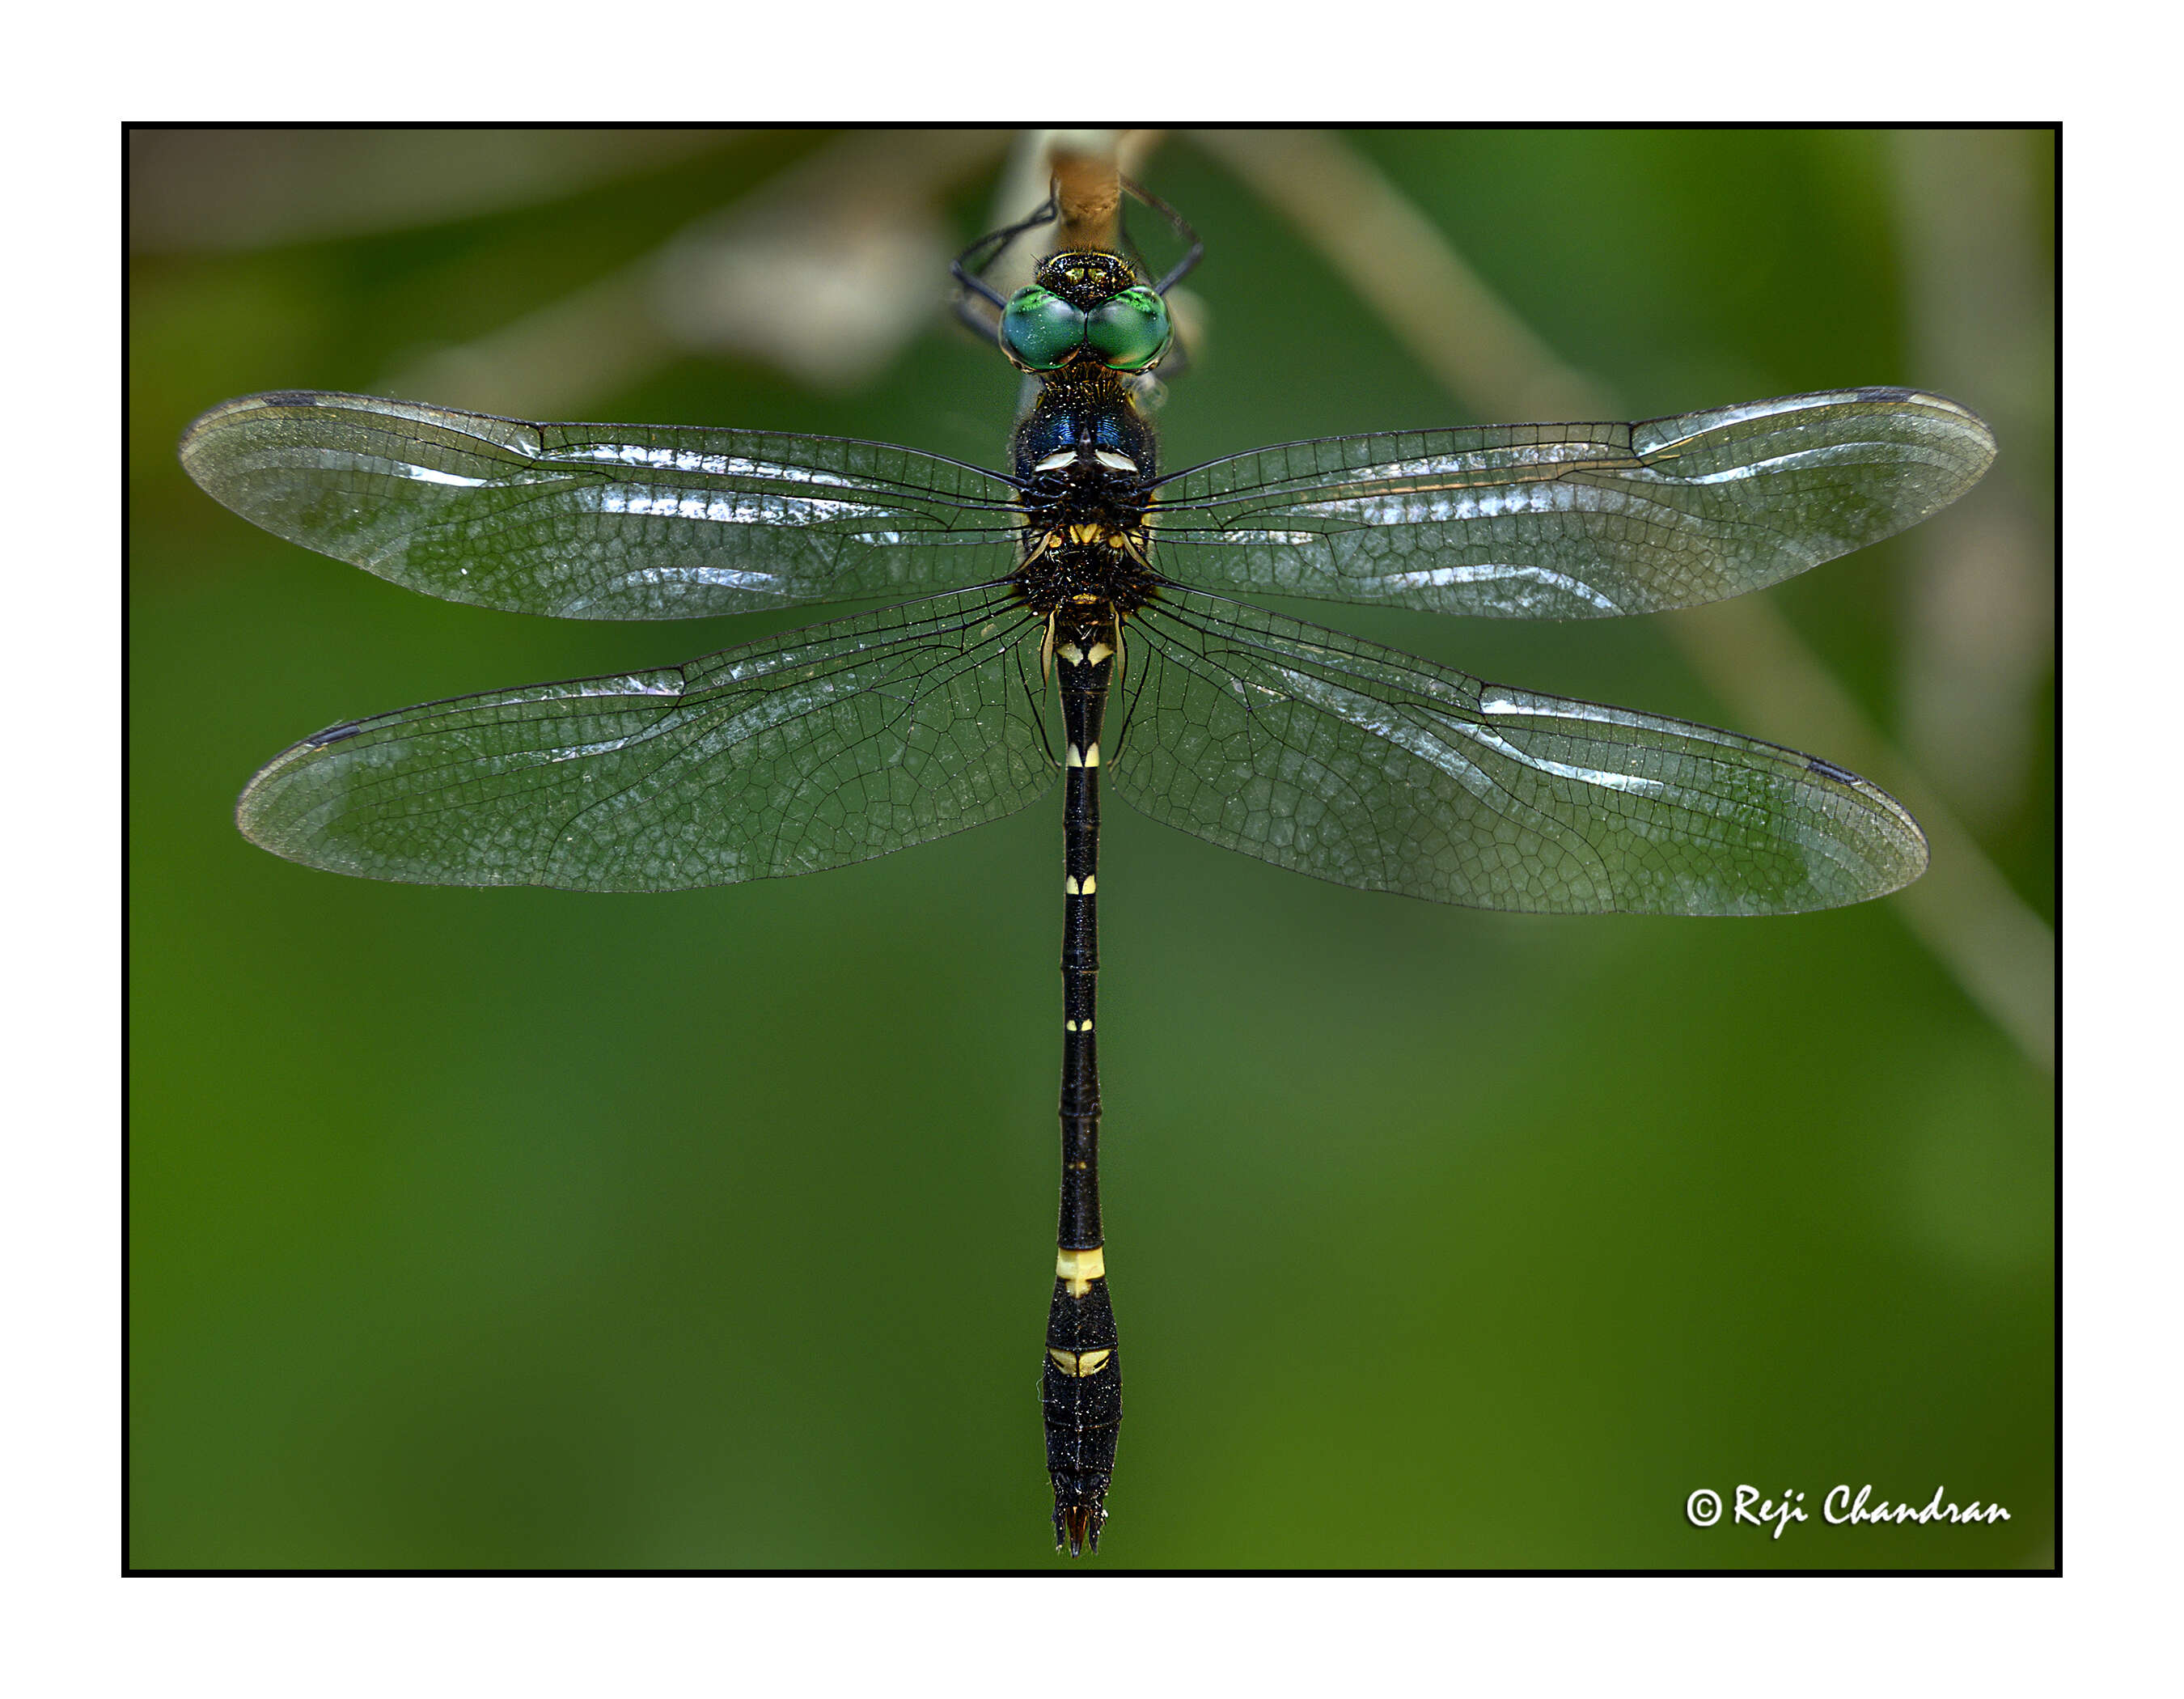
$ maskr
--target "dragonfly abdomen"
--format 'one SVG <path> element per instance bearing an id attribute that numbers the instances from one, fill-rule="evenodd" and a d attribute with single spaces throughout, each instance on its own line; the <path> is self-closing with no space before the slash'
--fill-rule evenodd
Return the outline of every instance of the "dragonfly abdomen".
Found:
<path id="1" fill-rule="evenodd" d="M 1056 1281 L 1046 1335 L 1042 1396 L 1057 1545 L 1078 1555 L 1088 1542 L 1096 1551 L 1121 1419 L 1121 1385 L 1117 1333 L 1106 1285 L 1098 1173 L 1100 1099 L 1096 1054 L 1097 879 L 1100 740 L 1106 701 L 1118 657 L 1119 617 L 1112 605 L 1089 600 L 1067 601 L 1050 616 L 1064 737 L 1063 1059 L 1060 1103 L 1062 1156 Z"/>

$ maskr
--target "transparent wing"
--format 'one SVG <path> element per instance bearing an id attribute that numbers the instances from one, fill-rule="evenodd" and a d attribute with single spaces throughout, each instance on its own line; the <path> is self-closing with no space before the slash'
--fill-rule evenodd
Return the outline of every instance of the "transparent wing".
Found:
<path id="1" fill-rule="evenodd" d="M 1557 619 L 1649 612 L 1719 600 L 1775 582 L 1907 527 L 1963 494 L 1985 471 L 1996 452 L 1992 432 L 1970 410 L 1935 394 L 1872 387 L 1757 402 L 1635 424 L 1526 425 L 1357 436 L 1273 447 L 1208 463 L 1166 481 L 1155 510 L 1165 570 L 1189 582 L 1227 591 L 1391 604 L 1440 613 Z"/>
<path id="2" fill-rule="evenodd" d="M 1039 627 L 1009 591 L 989 587 L 833 621 L 660 671 L 504 690 L 418 706 L 335 727 L 287 750 L 254 777 L 237 805 L 238 826 L 250 839 L 282 856 L 330 871 L 392 880 L 465 885 L 532 884 L 586 890 L 660 891 L 816 871 L 869 858 L 1008 815 L 1043 794 L 1055 773 L 1029 685 L 1037 682 Z"/>
<path id="3" fill-rule="evenodd" d="M 1797 912 L 1848 904 L 1896 890 L 1924 871 L 1927 846 L 1915 822 L 1892 798 L 1853 775 L 1781 748 L 1694 724 L 1510 689 L 1319 627 L 1187 590 L 1167 588 L 1127 627 L 1126 721 L 1107 770 L 1112 788 L 1145 814 L 1217 844 L 1335 883 L 1482 908 L 1537 912 L 1738 915 Z"/>
<path id="4" fill-rule="evenodd" d="M 337 393 L 271 393 L 223 403 L 188 427 L 179 452 L 189 475 L 221 504 L 274 533 L 432 596 L 510 610 L 588 619 L 655 619 L 723 615 L 797 604 L 936 591 L 998 578 L 1012 565 L 1011 486 L 996 474 L 906 448 L 849 439 L 705 428 L 528 423 L 417 404 Z"/>

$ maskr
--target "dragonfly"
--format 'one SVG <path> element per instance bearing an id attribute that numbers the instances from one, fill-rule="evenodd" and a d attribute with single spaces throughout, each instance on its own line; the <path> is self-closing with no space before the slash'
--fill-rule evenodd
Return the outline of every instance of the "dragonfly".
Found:
<path id="1" fill-rule="evenodd" d="M 973 244 L 955 264 L 962 308 L 1025 378 L 1005 471 L 878 442 L 729 428 L 526 422 L 420 403 L 318 391 L 259 393 L 214 406 L 185 432 L 180 458 L 208 493 L 265 530 L 430 596 L 513 612 L 603 621 L 709 617 L 833 602 L 884 604 L 668 667 L 490 691 L 345 721 L 294 743 L 251 777 L 236 811 L 244 836 L 290 861 L 350 876 L 438 884 L 651 893 L 813 872 L 887 854 L 1013 814 L 1061 789 L 1063 877 L 1060 1210 L 1040 1390 L 1057 1550 L 1098 1551 L 1122 1425 L 1122 1361 L 1103 1253 L 1096 1017 L 1099 811 L 1103 784 L 1151 818 L 1267 862 L 1351 887 L 1485 909 L 1544 914 L 1770 915 L 1818 911 L 1886 895 L 1924 872 L 1926 841 L 1903 805 L 1842 766 L 1725 730 L 1497 684 L 1260 606 L 1262 595 L 1502 619 L 1586 619 L 1685 608 L 1763 588 L 1904 529 L 1963 495 L 1993 459 L 1993 435 L 1968 407 L 1920 390 L 1865 387 L 1749 402 L 1632 423 L 1526 424 L 1384 432 L 1281 444 L 1163 471 L 1152 414 L 1161 372 L 1178 364 L 1169 292 L 1201 256 L 1195 232 L 1150 192 L 1125 185 L 1189 246 L 1158 278 L 1127 242 L 1062 247 L 1006 296 L 984 280 L 997 254 L 1056 214 L 1056 202 Z"/>

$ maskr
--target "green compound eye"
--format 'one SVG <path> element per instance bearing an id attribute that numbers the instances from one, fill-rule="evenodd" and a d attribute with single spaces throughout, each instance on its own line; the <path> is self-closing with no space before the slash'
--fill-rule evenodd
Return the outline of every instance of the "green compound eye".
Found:
<path id="1" fill-rule="evenodd" d="M 1085 338 L 1085 315 L 1050 291 L 1034 285 L 1020 289 L 1010 298 L 1000 319 L 1000 338 L 1002 348 L 1014 363 L 1032 372 L 1056 370 Z"/>
<path id="2" fill-rule="evenodd" d="M 1109 370 L 1133 373 L 1147 370 L 1166 353 L 1173 340 L 1173 330 L 1165 301 L 1150 287 L 1134 287 L 1120 292 L 1094 310 L 1088 317 L 1085 340 Z"/>

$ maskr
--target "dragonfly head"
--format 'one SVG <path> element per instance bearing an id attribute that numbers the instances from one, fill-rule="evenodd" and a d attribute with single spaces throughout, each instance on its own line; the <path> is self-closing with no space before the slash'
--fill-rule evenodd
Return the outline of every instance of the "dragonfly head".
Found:
<path id="1" fill-rule="evenodd" d="M 1158 292 L 1139 282 L 1130 267 L 1117 255 L 1099 252 L 1066 252 L 1050 256 L 1039 265 L 1035 281 L 1011 296 L 1000 319 L 999 338 L 1002 350 L 1018 368 L 1038 375 L 1056 372 L 1074 361 L 1088 361 L 1117 373 L 1135 374 L 1150 370 L 1167 351 L 1174 337 L 1166 303 Z"/>

